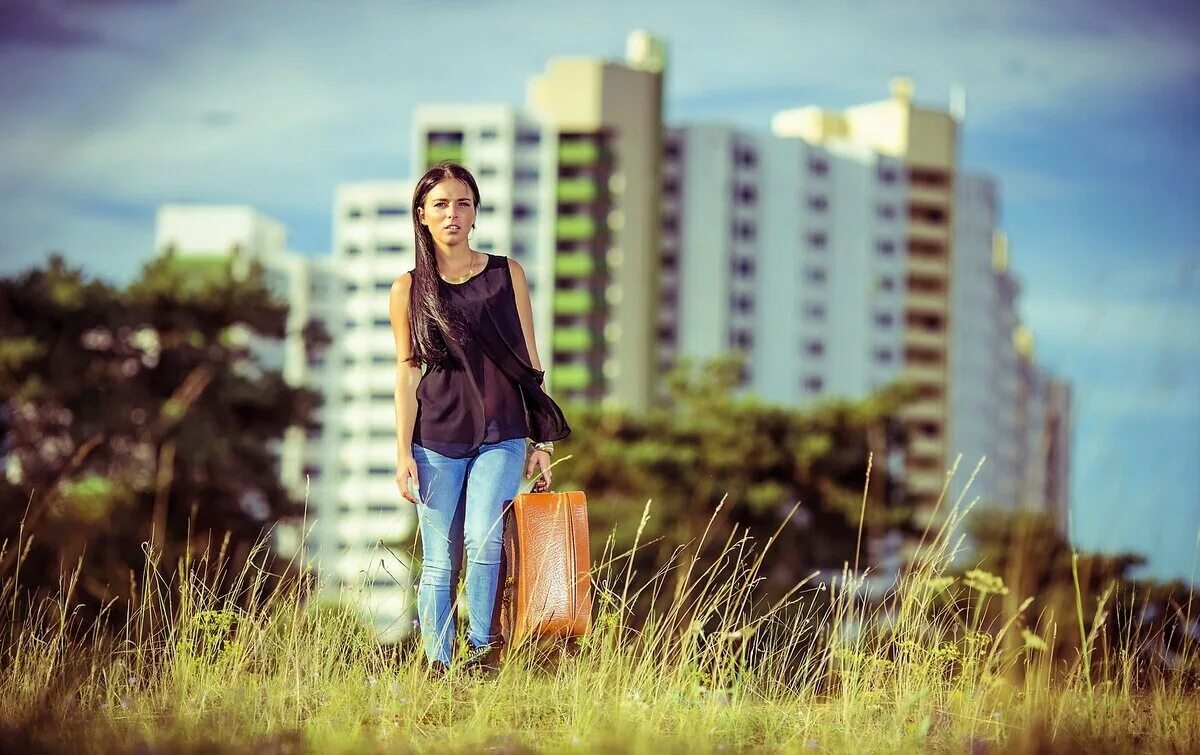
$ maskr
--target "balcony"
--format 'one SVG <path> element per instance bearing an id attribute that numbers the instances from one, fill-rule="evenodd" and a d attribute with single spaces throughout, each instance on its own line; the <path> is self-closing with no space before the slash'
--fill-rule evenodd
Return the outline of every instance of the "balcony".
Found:
<path id="1" fill-rule="evenodd" d="M 908 421 L 929 421 L 940 422 L 945 419 L 945 411 L 943 405 L 938 401 L 924 400 L 903 406 L 899 412 L 899 418 Z"/>
<path id="2" fill-rule="evenodd" d="M 909 185 L 907 193 L 909 201 L 924 204 L 935 204 L 950 205 L 952 201 L 952 196 L 947 186 L 937 187 L 914 185 Z"/>
<path id="3" fill-rule="evenodd" d="M 555 315 L 577 315 L 589 312 L 593 309 L 594 301 L 591 291 L 587 290 L 567 290 L 555 292 L 553 307 Z"/>
<path id="4" fill-rule="evenodd" d="M 912 383 L 923 384 L 921 383 L 942 385 L 945 381 L 945 368 L 941 366 L 906 365 L 902 375 L 904 381 Z"/>
<path id="5" fill-rule="evenodd" d="M 560 142 L 558 153 L 558 161 L 560 165 L 569 166 L 580 166 L 593 165 L 599 161 L 601 154 L 599 145 L 591 141 L 573 141 L 569 142 Z"/>
<path id="6" fill-rule="evenodd" d="M 947 273 L 947 267 L 945 259 L 941 259 L 922 257 L 918 257 L 910 255 L 907 260 L 907 272 L 912 275 L 946 278 Z"/>
<path id="7" fill-rule="evenodd" d="M 920 436 L 909 438 L 907 450 L 910 456 L 919 457 L 929 457 L 940 458 L 943 452 L 943 442 L 941 438 L 935 438 Z"/>
<path id="8" fill-rule="evenodd" d="M 947 310 L 947 305 L 946 294 L 933 294 L 909 292 L 906 298 L 906 308 L 911 311 L 930 312 L 940 314 L 945 314 Z"/>
<path id="9" fill-rule="evenodd" d="M 919 347 L 944 351 L 946 346 L 947 338 L 945 331 L 930 331 L 913 328 L 907 328 L 904 334 L 904 342 L 906 347 L 910 346 Z"/>
<path id="10" fill-rule="evenodd" d="M 568 241 L 575 241 L 589 239 L 596 235 L 597 226 L 596 221 L 593 217 L 587 215 L 559 216 L 556 225 L 556 237 L 561 240 Z"/>
<path id="11" fill-rule="evenodd" d="M 594 272 L 595 262 L 591 254 L 586 252 L 564 252 L 556 255 L 554 263 L 554 271 L 556 276 L 566 278 L 575 278 L 588 277 Z"/>
<path id="12" fill-rule="evenodd" d="M 584 389 L 588 387 L 591 381 L 591 371 L 586 364 L 568 364 L 556 367 L 552 371 L 550 380 L 553 391 Z"/>
<path id="13" fill-rule="evenodd" d="M 426 162 L 428 166 L 447 160 L 462 163 L 464 151 L 461 143 L 432 143 L 427 146 L 426 157 Z"/>
<path id="14" fill-rule="evenodd" d="M 584 352 L 591 348 L 593 341 L 592 331 L 588 328 L 581 326 L 557 327 L 553 334 L 553 349 L 557 352 Z"/>
<path id="15" fill-rule="evenodd" d="M 595 181 L 590 178 L 565 178 L 559 180 L 557 186 L 557 200 L 561 203 L 585 203 L 593 201 L 598 197 L 598 191 Z"/>
<path id="16" fill-rule="evenodd" d="M 910 219 L 907 225 L 906 233 L 909 238 L 925 241 L 931 241 L 949 243 L 950 239 L 949 232 L 949 226 L 944 224 L 937 225 L 913 219 Z"/>

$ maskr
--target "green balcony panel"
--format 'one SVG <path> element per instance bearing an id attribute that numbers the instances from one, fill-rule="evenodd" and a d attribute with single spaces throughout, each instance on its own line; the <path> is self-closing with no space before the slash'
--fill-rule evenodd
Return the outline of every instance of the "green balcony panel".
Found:
<path id="1" fill-rule="evenodd" d="M 556 391 L 587 388 L 591 381 L 591 372 L 586 364 L 569 364 L 555 367 L 551 374 L 552 390 Z"/>
<path id="2" fill-rule="evenodd" d="M 589 328 L 578 326 L 572 327 L 559 327 L 554 330 L 553 347 L 556 351 L 579 352 L 588 350 L 592 344 L 592 334 Z"/>
<path id="3" fill-rule="evenodd" d="M 231 265 L 231 257 L 227 254 L 205 255 L 194 254 L 190 255 L 172 255 L 170 266 L 173 270 L 190 276 L 219 277 L 227 274 Z"/>
<path id="4" fill-rule="evenodd" d="M 589 141 L 578 141 L 574 142 L 560 142 L 558 157 L 560 164 L 571 166 L 592 165 L 599 161 L 600 149 L 596 143 Z"/>
<path id="5" fill-rule="evenodd" d="M 586 252 L 567 252 L 556 255 L 554 266 L 556 276 L 571 278 L 585 277 L 591 275 L 595 268 L 595 263 L 591 254 Z"/>
<path id="6" fill-rule="evenodd" d="M 594 218 L 584 215 L 577 215 L 573 216 L 563 216 L 558 219 L 556 227 L 557 238 L 565 240 L 581 240 L 593 237 L 596 233 L 596 223 Z"/>
<path id="7" fill-rule="evenodd" d="M 461 163 L 463 160 L 463 148 L 461 144 L 430 144 L 427 148 L 427 164 L 431 166 L 436 163 L 448 160 Z"/>
<path id="8" fill-rule="evenodd" d="M 585 314 L 593 309 L 593 298 L 591 292 L 586 290 L 569 290 L 556 292 L 554 299 L 554 310 L 556 314 L 568 315 Z"/>
<path id="9" fill-rule="evenodd" d="M 560 179 L 557 185 L 557 198 L 559 202 L 568 203 L 579 203 L 590 202 L 596 199 L 598 192 L 595 182 L 589 178 L 576 178 L 572 179 Z"/>

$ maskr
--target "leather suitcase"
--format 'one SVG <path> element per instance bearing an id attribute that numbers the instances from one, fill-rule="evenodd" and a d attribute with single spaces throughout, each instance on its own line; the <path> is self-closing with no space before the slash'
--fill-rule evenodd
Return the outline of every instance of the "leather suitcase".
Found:
<path id="1" fill-rule="evenodd" d="M 500 605 L 500 627 L 505 649 L 513 649 L 529 638 L 566 638 L 583 636 L 591 629 L 590 547 L 585 493 L 581 491 L 523 493 L 516 496 L 505 514 Z"/>

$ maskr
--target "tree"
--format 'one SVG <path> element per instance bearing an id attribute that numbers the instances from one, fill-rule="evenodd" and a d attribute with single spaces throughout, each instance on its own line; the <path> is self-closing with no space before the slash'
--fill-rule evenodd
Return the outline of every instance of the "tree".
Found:
<path id="1" fill-rule="evenodd" d="M 274 452 L 287 426 L 304 424 L 318 399 L 312 392 L 287 385 L 279 372 L 261 365 L 251 344 L 283 338 L 287 308 L 268 293 L 260 267 L 237 279 L 228 263 L 203 271 L 185 269 L 171 256 L 154 259 L 124 291 L 88 278 L 56 256 L 43 268 L 0 280 L 0 402 L 2 406 L 4 479 L 0 483 L 0 540 L 9 544 L 0 557 L 0 582 L 14 574 L 32 594 L 53 594 L 81 563 L 76 600 L 94 617 L 102 606 L 132 600 L 151 553 L 160 560 L 167 580 L 181 578 L 170 569 L 184 553 L 218 549 L 227 537 L 225 579 L 237 574 L 251 549 L 275 521 L 298 508 L 278 479 Z"/>
<path id="2" fill-rule="evenodd" d="M 725 507 L 709 534 L 704 560 L 715 558 L 730 531 L 748 532 L 760 549 L 799 502 L 764 564 L 761 596 L 781 594 L 814 569 L 854 564 L 869 452 L 875 453 L 871 494 L 874 498 L 866 513 L 869 531 L 906 526 L 911 512 L 894 501 L 897 482 L 888 478 L 883 461 L 889 449 L 903 443 L 893 417 L 906 393 L 895 386 L 864 402 L 831 401 L 804 411 L 770 405 L 752 396 L 739 397 L 733 393 L 744 367 L 739 357 L 729 356 L 698 366 L 684 360 L 669 377 L 671 403 L 642 414 L 583 405 L 569 407 L 567 413 L 575 430 L 558 455 L 572 454 L 572 459 L 561 467 L 559 489 L 583 489 L 588 493 L 592 530 L 597 535 L 617 526 L 617 552 L 630 546 L 646 501 L 653 500 L 642 542 L 661 537 L 660 545 L 635 559 L 639 573 L 646 577 L 662 565 L 676 545 L 700 538 L 720 500 L 727 496 Z"/>

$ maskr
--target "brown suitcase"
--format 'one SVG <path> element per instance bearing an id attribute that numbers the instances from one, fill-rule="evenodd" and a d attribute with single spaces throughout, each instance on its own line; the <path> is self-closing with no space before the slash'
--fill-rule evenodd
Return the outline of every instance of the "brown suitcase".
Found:
<path id="1" fill-rule="evenodd" d="M 582 636 L 589 631 L 591 622 L 590 547 L 585 493 L 581 491 L 523 493 L 516 496 L 505 514 L 502 567 L 500 621 L 505 648 L 511 650 L 530 638 L 566 638 Z"/>

